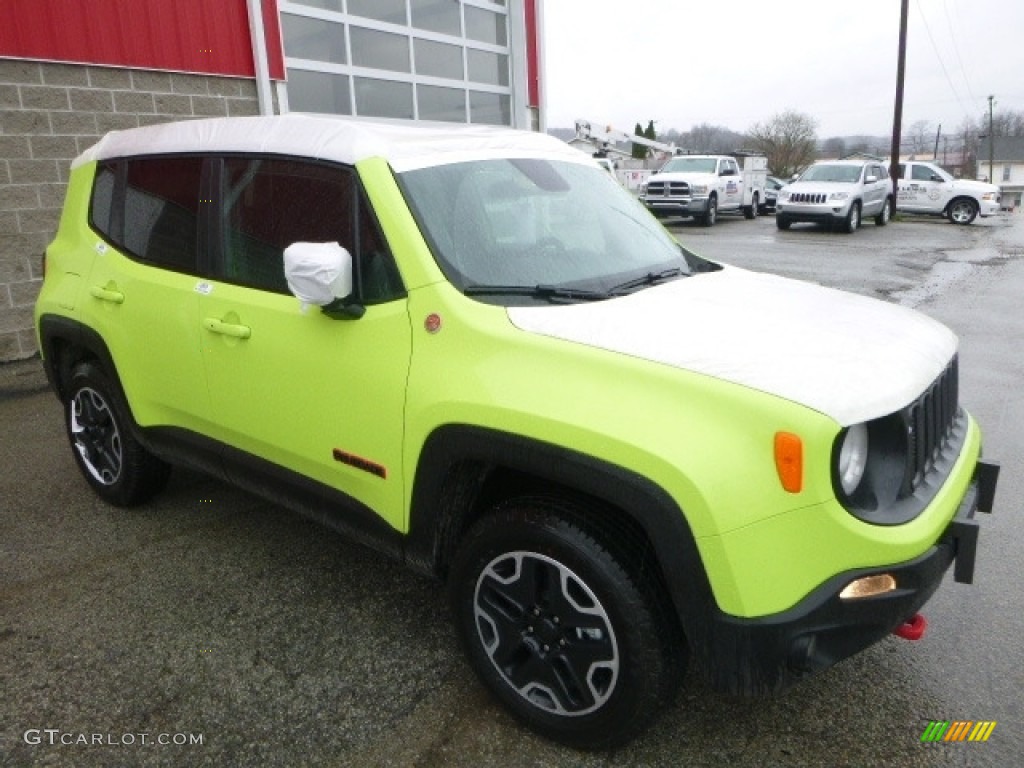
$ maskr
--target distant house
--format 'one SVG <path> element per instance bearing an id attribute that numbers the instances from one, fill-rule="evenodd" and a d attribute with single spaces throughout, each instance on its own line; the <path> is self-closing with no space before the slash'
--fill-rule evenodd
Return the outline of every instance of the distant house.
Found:
<path id="1" fill-rule="evenodd" d="M 1012 209 L 1020 208 L 1024 199 L 1024 137 L 998 137 L 994 138 L 994 149 L 992 156 L 991 182 L 1001 187 L 1002 193 L 1002 207 Z M 978 176 L 989 177 L 989 138 L 981 141 L 978 153 Z"/>

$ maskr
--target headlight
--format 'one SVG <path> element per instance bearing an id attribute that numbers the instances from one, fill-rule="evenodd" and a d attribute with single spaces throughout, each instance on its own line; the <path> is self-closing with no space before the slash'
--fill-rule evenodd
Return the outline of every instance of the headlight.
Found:
<path id="1" fill-rule="evenodd" d="M 829 197 L 830 200 L 844 200 L 849 197 L 849 193 L 845 192 L 832 192 Z"/>
<path id="2" fill-rule="evenodd" d="M 846 495 L 850 496 L 857 490 L 865 473 L 869 448 L 868 431 L 866 424 L 860 423 L 848 428 L 841 439 L 838 463 L 838 477 L 841 488 Z"/>
<path id="3" fill-rule="evenodd" d="M 982 196 L 982 200 L 989 201 L 994 201 L 996 198 L 996 193 L 987 193 Z"/>
<path id="4" fill-rule="evenodd" d="M 707 194 L 708 190 L 708 185 L 695 185 L 690 186 L 691 194 L 702 195 Z"/>
<path id="5" fill-rule="evenodd" d="M 777 196 L 777 200 L 782 201 L 788 201 L 790 197 L 791 193 L 788 191 L 780 191 Z"/>
<path id="6" fill-rule="evenodd" d="M 647 183 L 642 183 L 639 188 L 639 193 L 642 197 L 642 195 L 646 195 L 647 191 L 648 185 Z"/>

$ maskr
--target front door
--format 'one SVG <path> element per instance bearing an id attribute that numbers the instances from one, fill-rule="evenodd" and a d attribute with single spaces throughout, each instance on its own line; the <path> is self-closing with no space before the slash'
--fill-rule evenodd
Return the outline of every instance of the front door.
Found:
<path id="1" fill-rule="evenodd" d="M 947 195 L 946 184 L 935 172 L 932 168 L 924 164 L 916 163 L 907 163 L 899 181 L 898 206 L 901 210 L 913 212 L 933 212 L 942 210 L 945 202 L 943 198 Z"/>
<path id="2" fill-rule="evenodd" d="M 379 269 L 375 288 L 367 292 L 366 313 L 360 318 L 332 319 L 315 307 L 302 310 L 298 300 L 289 294 L 283 270 L 283 248 L 294 242 L 338 242 L 364 264 L 390 257 L 360 192 L 353 169 L 298 160 L 267 158 L 229 158 L 222 162 L 217 276 L 200 300 L 203 348 L 212 406 L 222 441 L 352 497 L 400 529 L 404 523 L 402 450 L 406 378 L 411 356 L 411 333 L 404 294 Z"/>

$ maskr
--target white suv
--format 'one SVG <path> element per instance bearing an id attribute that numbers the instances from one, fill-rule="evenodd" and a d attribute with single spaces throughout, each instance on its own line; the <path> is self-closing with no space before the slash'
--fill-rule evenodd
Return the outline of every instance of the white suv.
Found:
<path id="1" fill-rule="evenodd" d="M 813 222 L 833 226 L 838 224 L 843 232 L 855 232 L 864 217 L 872 216 L 879 227 L 887 224 L 894 208 L 893 186 L 885 167 L 881 161 L 865 160 L 839 160 L 814 163 L 795 181 L 779 190 L 776 209 L 776 221 L 779 229 L 786 230 L 795 222 Z"/>

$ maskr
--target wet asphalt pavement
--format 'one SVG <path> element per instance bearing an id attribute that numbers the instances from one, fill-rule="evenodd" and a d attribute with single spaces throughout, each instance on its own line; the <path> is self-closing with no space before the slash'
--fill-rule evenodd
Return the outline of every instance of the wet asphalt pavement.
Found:
<path id="1" fill-rule="evenodd" d="M 1024 449 L 1024 215 L 959 228 L 937 220 L 910 219 L 844 236 L 802 227 L 779 233 L 771 220 L 722 219 L 711 230 L 687 224 L 672 229 L 696 252 L 744 267 L 808 279 L 912 306 L 950 325 L 961 338 L 961 401 L 982 424 L 987 455 L 1003 464 L 994 516 L 984 517 L 974 586 L 954 585 L 951 575 L 925 609 L 930 631 L 916 644 L 892 638 L 774 699 L 744 699 L 713 694 L 691 673 L 678 701 L 640 739 L 618 752 L 591 754 L 560 748 L 520 728 L 488 698 L 457 650 L 441 586 L 244 492 L 180 470 L 163 496 L 137 511 L 115 510 L 96 499 L 79 476 L 64 437 L 60 405 L 45 387 L 38 360 L 0 366 L 0 766 L 731 766 L 1015 766 L 1024 755 L 1024 616 L 1022 508 Z M 998 723 L 987 743 L 920 743 L 929 720 L 990 720 Z"/>

